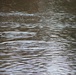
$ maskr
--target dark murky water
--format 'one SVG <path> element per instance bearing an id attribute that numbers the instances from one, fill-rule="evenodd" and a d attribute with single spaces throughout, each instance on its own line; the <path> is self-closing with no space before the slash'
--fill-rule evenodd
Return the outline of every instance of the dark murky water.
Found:
<path id="1" fill-rule="evenodd" d="M 0 0 L 0 75 L 76 75 L 76 0 Z"/>

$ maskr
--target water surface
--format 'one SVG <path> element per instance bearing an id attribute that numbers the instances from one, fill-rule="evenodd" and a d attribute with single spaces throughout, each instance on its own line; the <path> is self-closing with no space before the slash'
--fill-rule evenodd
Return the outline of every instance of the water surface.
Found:
<path id="1" fill-rule="evenodd" d="M 1 0 L 0 3 L 0 75 L 76 75 L 76 7 L 75 0 Z"/>

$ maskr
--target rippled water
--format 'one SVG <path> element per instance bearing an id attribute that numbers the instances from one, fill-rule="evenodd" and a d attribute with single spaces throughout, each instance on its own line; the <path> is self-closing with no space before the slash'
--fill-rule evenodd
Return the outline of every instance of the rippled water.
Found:
<path id="1" fill-rule="evenodd" d="M 76 75 L 76 35 L 76 2 L 75 0 L 71 1 L 73 0 L 1 0 L 0 3 L 0 75 Z"/>

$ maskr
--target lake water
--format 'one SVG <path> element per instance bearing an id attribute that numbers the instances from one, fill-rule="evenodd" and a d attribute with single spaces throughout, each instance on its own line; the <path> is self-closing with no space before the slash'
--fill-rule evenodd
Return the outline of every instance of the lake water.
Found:
<path id="1" fill-rule="evenodd" d="M 76 0 L 0 0 L 0 75 L 76 75 Z"/>

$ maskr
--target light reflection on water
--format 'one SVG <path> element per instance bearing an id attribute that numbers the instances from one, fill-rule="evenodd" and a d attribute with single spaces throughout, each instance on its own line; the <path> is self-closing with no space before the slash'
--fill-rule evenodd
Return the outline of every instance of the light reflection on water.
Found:
<path id="1" fill-rule="evenodd" d="M 0 8 L 2 8 L 0 11 L 0 75 L 76 75 L 76 18 L 75 11 L 73 12 L 71 11 L 75 9 L 70 9 L 66 6 L 63 6 L 62 3 L 66 4 L 69 1 L 63 1 L 57 0 L 59 1 L 53 0 L 33 0 L 28 2 L 28 0 L 25 0 L 24 3 L 19 0 L 19 2 L 17 2 L 13 0 L 10 0 L 13 2 L 7 1 L 7 2 L 5 1 L 1 3 Z M 71 8 L 75 6 L 70 6 L 69 6 Z M 19 3 L 23 3 L 23 5 L 21 4 Z M 59 4 L 61 4 L 61 8 L 60 6 Z M 72 0 L 68 0 L 70 1 Z M 70 5 L 70 3 L 68 4 Z M 67 12 L 66 10 L 67 8 Z M 73 3 L 74 5 L 74 2 Z"/>
<path id="2" fill-rule="evenodd" d="M 66 49 L 66 43 L 57 42 L 53 41 L 49 42 L 41 41 L 37 41 L 31 40 L 33 41 L 28 41 L 24 40 L 26 41 L 13 41 L 5 42 L 0 45 L 2 45 L 1 47 L 3 48 L 1 48 L 3 52 L 1 52 L 1 67 L 4 67 L 0 70 L 3 71 L 5 72 L 3 73 L 8 73 L 12 74 L 16 73 L 14 74 L 19 73 L 17 74 L 21 73 L 25 75 L 25 74 L 27 75 L 34 74 L 38 74 L 36 73 L 45 75 L 47 74 L 49 75 L 51 74 L 55 75 L 55 74 L 59 75 L 60 74 L 66 74 L 73 73 L 72 67 L 68 66 L 71 64 L 72 64 L 68 59 L 68 54 L 69 54 L 67 50 L 66 52 L 67 47 Z"/>

